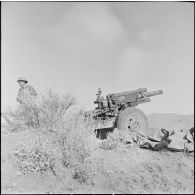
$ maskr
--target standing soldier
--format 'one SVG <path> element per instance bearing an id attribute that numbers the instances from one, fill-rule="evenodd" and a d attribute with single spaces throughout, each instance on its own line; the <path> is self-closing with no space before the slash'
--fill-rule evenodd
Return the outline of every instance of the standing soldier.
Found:
<path id="1" fill-rule="evenodd" d="M 33 100 L 34 100 L 37 95 L 37 94 L 35 90 L 31 85 L 27 85 L 28 81 L 25 78 L 19 77 L 17 81 L 19 84 L 20 88 L 18 92 L 17 99 L 17 101 L 21 104 L 31 104 Z"/>
<path id="2" fill-rule="evenodd" d="M 36 106 L 36 98 L 37 94 L 35 90 L 31 85 L 27 85 L 28 81 L 25 78 L 19 77 L 17 81 L 18 82 L 20 87 L 19 92 L 18 90 L 17 100 L 20 104 L 21 105 L 20 110 L 23 114 L 25 117 L 27 121 L 26 122 L 27 126 L 32 127 L 38 127 L 39 125 Z"/>

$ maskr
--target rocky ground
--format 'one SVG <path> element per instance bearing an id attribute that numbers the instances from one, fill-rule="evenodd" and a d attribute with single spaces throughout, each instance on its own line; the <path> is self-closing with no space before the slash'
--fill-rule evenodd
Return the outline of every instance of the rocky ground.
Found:
<path id="1" fill-rule="evenodd" d="M 157 152 L 136 148 L 120 147 L 115 150 L 107 150 L 97 147 L 93 154 L 91 158 L 95 160 L 99 163 L 99 168 L 95 171 L 95 176 L 92 183 L 88 184 L 82 184 L 74 180 L 71 176 L 66 178 L 65 180 L 60 180 L 51 174 L 49 173 L 41 176 L 30 174 L 23 175 L 19 174 L 12 158 L 13 151 L 16 145 L 22 142 L 26 138 L 31 136 L 28 131 L 25 131 L 10 133 L 6 130 L 6 127 L 2 127 L 1 136 L 1 164 L 2 194 L 21 193 L 194 193 L 194 155 L 185 156 L 183 153 Z M 97 146 L 102 143 L 101 141 L 97 141 Z"/>

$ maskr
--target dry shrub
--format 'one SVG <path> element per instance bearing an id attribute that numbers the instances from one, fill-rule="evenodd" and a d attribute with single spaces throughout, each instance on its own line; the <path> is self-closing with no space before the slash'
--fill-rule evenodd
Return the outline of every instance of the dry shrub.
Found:
<path id="1" fill-rule="evenodd" d="M 17 165 L 23 175 L 27 172 L 40 173 L 44 173 L 50 170 L 55 175 L 59 175 L 66 169 L 71 170 L 72 178 L 82 183 L 87 182 L 92 182 L 95 169 L 95 163 L 90 158 L 92 152 L 90 139 L 94 134 L 95 125 L 94 120 L 90 117 L 85 117 L 84 111 L 73 105 L 75 104 L 75 100 L 72 96 L 68 95 L 61 98 L 50 91 L 44 98 L 43 96 L 40 103 L 35 105 L 32 112 L 34 117 L 30 118 L 32 123 L 32 119 L 38 122 L 39 126 L 35 130 L 33 136 L 35 137 L 29 142 L 23 143 L 15 152 L 15 154 Z M 21 114 L 20 120 L 26 120 L 27 118 L 26 114 Z M 30 110 L 24 110 L 28 112 Z M 31 128 L 35 126 L 31 126 Z"/>
<path id="2" fill-rule="evenodd" d="M 63 158 L 62 161 L 64 166 L 72 169 L 73 173 L 73 178 L 78 180 L 81 183 L 89 181 L 92 176 L 94 173 L 92 166 L 93 166 L 93 162 L 90 159 L 91 154 L 90 137 L 95 136 L 94 133 L 94 123 L 92 118 L 85 118 L 84 113 L 82 110 L 78 110 L 70 109 L 66 116 L 65 117 L 65 121 L 64 119 L 65 124 L 64 128 L 59 131 L 59 135 L 58 139 L 60 144 L 61 149 Z"/>
<path id="3" fill-rule="evenodd" d="M 28 104 L 24 104 L 20 105 L 19 106 L 15 111 L 11 110 L 5 114 L 8 114 L 6 115 L 12 118 L 12 122 L 11 126 L 13 127 L 12 130 L 14 130 L 21 127 L 21 126 L 25 127 L 38 129 L 38 128 L 42 130 L 44 129 L 48 131 L 55 131 L 56 127 L 58 123 L 64 116 L 66 112 L 71 106 L 76 104 L 76 100 L 75 99 L 72 95 L 68 94 L 64 96 L 60 96 L 50 90 L 47 91 L 47 92 L 38 98 L 34 101 L 29 101 Z"/>
<path id="4" fill-rule="evenodd" d="M 7 119 L 8 117 L 9 122 L 6 123 L 6 128 L 8 131 L 9 132 L 18 132 L 18 131 L 26 129 L 26 123 L 24 118 L 25 114 L 22 113 L 22 109 L 18 107 L 18 108 L 14 110 L 10 108 L 4 113 L 3 113 L 6 117 Z"/>
<path id="5" fill-rule="evenodd" d="M 101 146 L 100 144 L 100 148 L 104 149 L 105 150 L 113 150 L 117 148 L 122 140 L 122 135 L 115 129 L 113 133 L 109 133 L 107 137 L 107 139 L 103 140 Z"/>
<path id="6" fill-rule="evenodd" d="M 59 166 L 60 156 L 59 150 L 59 146 L 57 144 L 56 136 L 53 134 L 49 133 L 35 132 L 28 132 L 29 136 L 24 136 L 20 144 L 16 146 L 14 153 L 14 157 L 16 164 L 17 167 L 20 174 L 25 174 L 30 172 L 32 173 L 39 174 L 43 174 L 49 171 L 51 171 L 55 176 L 56 174 L 57 166 Z"/>
<path id="7" fill-rule="evenodd" d="M 50 90 L 49 90 L 44 97 L 43 95 L 42 98 L 39 104 L 38 103 L 39 113 L 39 121 L 40 127 L 51 131 L 55 131 L 58 126 L 59 122 L 60 124 L 66 112 L 70 107 L 76 104 L 76 100 L 75 99 L 72 95 L 68 94 L 65 96 L 60 97 L 59 95 L 54 93 Z"/>
<path id="8" fill-rule="evenodd" d="M 25 174 L 29 172 L 41 174 L 45 173 L 45 172 L 50 170 L 51 171 L 55 174 L 54 168 L 54 164 L 55 160 L 50 154 L 45 151 L 41 150 L 39 146 L 30 149 L 29 151 L 25 146 L 21 146 L 21 148 L 20 148 L 14 152 L 14 154 L 16 158 L 17 165 L 21 174 Z"/>
<path id="9" fill-rule="evenodd" d="M 104 149 L 105 150 L 113 150 L 121 152 L 121 151 L 125 150 L 126 147 L 138 147 L 138 141 L 139 141 L 136 135 L 130 134 L 128 133 L 130 132 L 122 131 L 121 131 L 117 129 L 116 128 L 113 132 L 108 134 L 107 139 L 103 140 L 101 146 L 100 144 L 100 148 Z"/>

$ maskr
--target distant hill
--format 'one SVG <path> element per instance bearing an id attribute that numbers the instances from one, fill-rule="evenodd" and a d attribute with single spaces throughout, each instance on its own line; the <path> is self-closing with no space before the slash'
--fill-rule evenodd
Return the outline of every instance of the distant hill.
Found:
<path id="1" fill-rule="evenodd" d="M 188 129 L 194 126 L 194 114 L 188 115 L 183 115 L 171 113 L 155 113 L 148 115 L 149 124 L 150 128 L 157 128 L 178 129 Z"/>

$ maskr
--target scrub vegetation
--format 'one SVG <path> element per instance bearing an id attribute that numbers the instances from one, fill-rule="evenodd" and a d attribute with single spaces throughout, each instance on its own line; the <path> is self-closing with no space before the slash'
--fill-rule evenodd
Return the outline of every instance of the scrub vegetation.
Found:
<path id="1" fill-rule="evenodd" d="M 104 140 L 97 139 L 94 130 L 97 123 L 91 118 L 86 116 L 83 110 L 77 107 L 75 98 L 71 95 L 60 96 L 52 91 L 48 91 L 45 95 L 42 96 L 36 104 L 21 107 L 14 111 L 9 111 L 8 115 L 11 119 L 12 123 L 2 127 L 2 152 L 1 156 L 2 168 L 2 193 L 193 193 L 194 189 L 194 160 L 193 156 L 184 156 L 183 153 L 157 152 L 141 149 L 136 145 L 127 145 L 124 136 L 117 128 L 114 132 L 108 135 L 108 139 Z"/>

